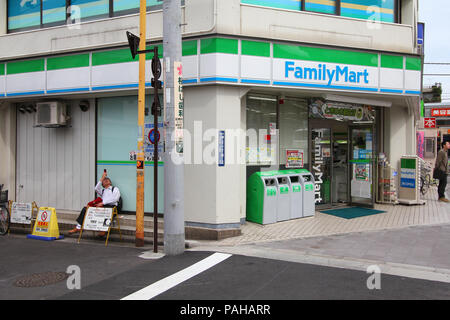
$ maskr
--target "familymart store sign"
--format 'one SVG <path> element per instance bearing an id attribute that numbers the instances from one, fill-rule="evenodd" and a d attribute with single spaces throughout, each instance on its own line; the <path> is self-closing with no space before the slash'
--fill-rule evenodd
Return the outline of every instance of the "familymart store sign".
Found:
<path id="1" fill-rule="evenodd" d="M 321 63 L 317 62 L 301 61 L 285 60 L 278 59 L 274 61 L 274 74 L 275 84 L 280 84 L 295 85 L 309 87 L 324 87 L 342 89 L 348 89 L 353 90 L 361 88 L 377 91 L 378 87 L 378 68 L 361 66 Z"/>
<path id="2" fill-rule="evenodd" d="M 392 54 L 323 47 L 313 47 L 301 45 L 218 37 L 182 41 L 183 85 L 187 87 L 215 83 L 249 86 L 288 87 L 340 90 L 405 95 L 419 95 L 421 86 L 421 59 L 417 56 L 396 55 Z M 50 96 L 54 94 L 115 91 L 120 90 L 137 90 L 138 69 L 138 61 L 132 59 L 128 47 L 116 49 L 110 49 L 31 59 L 0 62 L 0 99 L 17 96 Z M 151 78 L 150 72 L 147 76 L 148 84 Z M 164 46 L 159 45 L 161 52 Z"/>

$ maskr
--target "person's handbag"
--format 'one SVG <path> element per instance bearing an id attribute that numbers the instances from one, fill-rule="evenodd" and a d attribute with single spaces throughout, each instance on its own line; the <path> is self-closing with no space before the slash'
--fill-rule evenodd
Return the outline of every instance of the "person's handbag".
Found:
<path id="1" fill-rule="evenodd" d="M 441 179 L 442 175 L 443 172 L 439 169 L 435 167 L 433 171 L 433 179 Z"/>

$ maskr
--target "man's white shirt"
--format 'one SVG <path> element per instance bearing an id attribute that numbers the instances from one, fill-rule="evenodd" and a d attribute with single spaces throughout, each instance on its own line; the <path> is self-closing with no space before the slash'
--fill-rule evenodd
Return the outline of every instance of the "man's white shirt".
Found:
<path id="1" fill-rule="evenodd" d="M 111 186 L 107 188 L 103 188 L 102 183 L 100 180 L 96 185 L 95 190 L 99 196 L 100 197 L 102 198 L 102 201 L 104 205 L 108 205 L 108 204 L 117 206 L 120 196 L 120 192 L 118 187 L 114 187 L 114 191 L 112 186 Z"/>

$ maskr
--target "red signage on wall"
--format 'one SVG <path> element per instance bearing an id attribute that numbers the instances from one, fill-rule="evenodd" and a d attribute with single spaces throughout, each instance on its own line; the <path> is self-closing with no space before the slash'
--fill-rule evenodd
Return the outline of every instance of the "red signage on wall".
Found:
<path id="1" fill-rule="evenodd" d="M 434 117 L 450 117 L 450 108 L 435 108 L 431 109 L 431 116 Z"/>
<path id="2" fill-rule="evenodd" d="M 424 118 L 424 128 L 436 128 L 436 119 L 434 118 Z"/>

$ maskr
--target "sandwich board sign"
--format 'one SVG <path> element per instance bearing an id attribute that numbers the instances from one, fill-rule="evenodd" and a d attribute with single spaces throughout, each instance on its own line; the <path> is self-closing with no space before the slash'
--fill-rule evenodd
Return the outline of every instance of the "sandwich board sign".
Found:
<path id="1" fill-rule="evenodd" d="M 32 204 L 30 203 L 23 203 L 13 202 L 11 208 L 11 223 L 24 224 L 31 224 L 32 216 Z"/>
<path id="2" fill-rule="evenodd" d="M 83 226 L 83 230 L 100 231 L 107 232 L 111 224 L 112 218 L 112 208 L 94 207 L 89 207 L 87 210 Z"/>
<path id="3" fill-rule="evenodd" d="M 32 234 L 27 236 L 27 238 L 41 240 L 50 241 L 64 238 L 64 236 L 59 234 L 59 228 L 57 220 L 56 212 L 55 208 L 45 207 L 41 207 L 38 212 Z"/>

